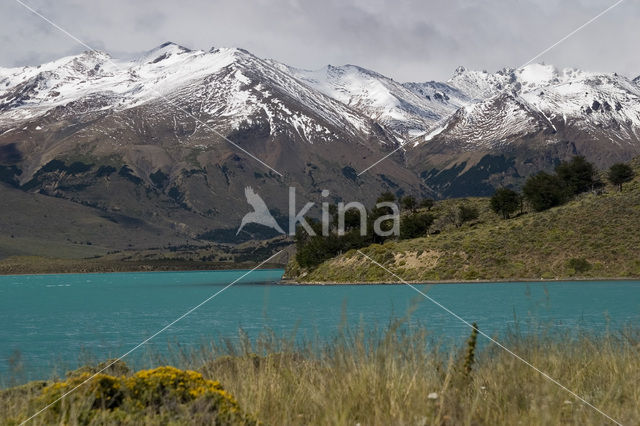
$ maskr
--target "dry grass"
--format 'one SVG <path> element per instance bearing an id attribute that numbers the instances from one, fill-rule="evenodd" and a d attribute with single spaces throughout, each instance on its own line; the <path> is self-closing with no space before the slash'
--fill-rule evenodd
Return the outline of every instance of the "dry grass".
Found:
<path id="1" fill-rule="evenodd" d="M 447 350 L 431 343 L 427 331 L 396 322 L 383 332 L 345 331 L 329 344 L 295 343 L 266 334 L 252 344 L 246 337 L 238 343 L 223 342 L 197 351 L 172 356 L 172 364 L 197 369 L 206 379 L 219 381 L 245 411 L 265 424 L 408 425 L 537 425 L 544 424 L 595 425 L 610 424 L 610 421 L 496 346 L 486 345 L 478 349 L 472 344 L 462 348 Z M 605 336 L 505 337 L 507 346 L 623 424 L 640 424 L 640 335 L 636 332 L 628 332 Z M 0 394 L 0 423 L 7 423 L 8 418 L 22 418 L 41 393 L 42 385 L 32 384 L 21 389 L 15 388 Z M 98 419 L 85 424 L 119 424 L 104 414 L 89 416 L 84 412 L 92 407 L 78 408 L 84 399 L 76 399 L 76 405 L 66 405 L 66 410 L 57 417 L 43 417 L 34 424 L 48 424 L 44 419 L 57 423 L 84 424 L 79 417 Z M 193 412 L 168 405 L 163 406 L 165 417 L 149 416 L 136 419 L 146 424 L 190 424 Z"/>

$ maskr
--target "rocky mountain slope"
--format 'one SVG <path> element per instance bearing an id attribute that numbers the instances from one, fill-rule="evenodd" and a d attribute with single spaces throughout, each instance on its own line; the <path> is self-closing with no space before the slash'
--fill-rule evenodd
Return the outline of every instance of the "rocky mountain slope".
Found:
<path id="1" fill-rule="evenodd" d="M 36 67 L 0 69 L 0 180 L 15 189 L 59 197 L 106 212 L 115 212 L 152 226 L 169 227 L 187 240 L 217 229 L 222 240 L 235 231 L 243 214 L 250 210 L 244 199 L 244 186 L 253 186 L 277 216 L 287 213 L 289 186 L 297 187 L 300 208 L 306 200 L 319 201 L 321 189 L 329 189 L 332 198 L 371 201 L 382 188 L 425 194 L 430 192 L 413 173 L 393 160 L 374 172 L 356 180 L 356 173 L 394 149 L 398 143 L 392 133 L 365 115 L 317 91 L 268 62 L 239 49 L 213 49 L 209 52 L 195 51 L 167 43 L 133 60 L 114 60 L 103 54 L 91 52 Z M 220 136 L 224 136 L 275 169 L 271 170 Z M 239 239 L 255 237 L 248 233 Z"/>
<path id="2" fill-rule="evenodd" d="M 486 195 L 499 185 L 517 185 L 524 177 L 578 153 L 604 167 L 615 161 L 627 160 L 640 151 L 640 89 L 636 82 L 615 74 L 595 73 L 537 65 L 491 73 L 458 69 L 448 82 L 400 83 L 375 72 L 351 65 L 307 71 L 257 57 L 242 49 L 215 48 L 208 51 L 192 50 L 167 42 L 135 58 L 117 59 L 101 52 L 89 52 L 33 67 L 0 68 L 0 182 L 5 193 L 37 193 L 93 209 L 99 217 L 119 216 L 121 223 L 137 223 L 167 240 L 191 241 L 206 238 L 229 241 L 274 236 L 257 228 L 234 236 L 241 217 L 250 209 L 244 199 L 244 188 L 251 185 L 268 203 L 275 216 L 283 222 L 288 210 L 288 186 L 298 187 L 298 210 L 305 201 L 322 201 L 321 189 L 330 190 L 330 200 L 357 200 L 371 203 L 382 190 L 434 197 Z M 361 176 L 357 174 L 401 145 L 402 149 Z M 152 238 L 131 238 L 150 246 Z M 19 211 L 36 219 L 42 212 Z M 274 170 L 253 159 L 248 151 Z"/>
<path id="3" fill-rule="evenodd" d="M 459 70 L 448 83 L 478 98 L 459 109 L 423 138 L 416 139 L 410 157 L 411 166 L 443 196 L 488 195 L 496 186 L 515 183 L 522 177 L 543 169 L 550 168 L 559 161 L 576 154 L 583 155 L 603 168 L 617 161 L 625 161 L 640 153 L 640 88 L 635 82 L 616 74 L 593 73 L 572 69 L 559 70 L 553 66 L 534 64 L 517 70 L 506 69 L 494 74 Z"/>

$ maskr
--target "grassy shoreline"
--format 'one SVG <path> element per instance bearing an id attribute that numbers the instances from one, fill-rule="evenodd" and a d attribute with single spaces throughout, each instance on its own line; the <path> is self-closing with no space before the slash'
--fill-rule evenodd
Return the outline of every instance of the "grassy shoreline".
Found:
<path id="1" fill-rule="evenodd" d="M 574 282 L 599 282 L 603 281 L 640 282 L 640 278 L 634 277 L 566 277 L 567 278 L 547 279 L 487 279 L 467 280 L 413 281 L 400 282 L 394 281 L 351 282 L 349 281 L 342 282 L 334 281 L 317 281 L 309 282 L 286 279 L 281 280 L 278 284 L 292 286 L 314 286 L 319 285 L 324 286 L 363 285 L 405 285 L 409 284 L 416 285 L 420 284 L 427 285 L 444 285 L 467 284 L 472 284 L 529 283 L 551 283 Z"/>

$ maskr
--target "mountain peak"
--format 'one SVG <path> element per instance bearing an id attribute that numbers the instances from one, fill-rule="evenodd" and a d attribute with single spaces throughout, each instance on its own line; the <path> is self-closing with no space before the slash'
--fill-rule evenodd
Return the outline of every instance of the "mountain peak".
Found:
<path id="1" fill-rule="evenodd" d="M 111 58 L 111 55 L 106 52 L 102 51 L 94 50 L 87 50 L 78 55 L 77 54 L 77 58 L 93 58 L 98 59 Z"/>
<path id="2" fill-rule="evenodd" d="M 536 63 L 527 65 L 515 71 L 519 74 L 519 78 L 523 83 L 535 84 L 533 85 L 547 84 L 557 79 L 560 73 L 556 67 L 552 65 L 538 64 Z"/>
<path id="3" fill-rule="evenodd" d="M 459 66 L 455 69 L 453 77 L 459 76 L 467 71 L 465 67 L 463 66 Z"/>
<path id="4" fill-rule="evenodd" d="M 176 43 L 169 41 L 163 43 L 159 46 L 151 50 L 156 50 L 165 49 L 169 48 L 173 50 L 177 50 L 185 52 L 188 52 L 192 50 Z"/>
<path id="5" fill-rule="evenodd" d="M 381 74 L 377 72 L 357 65 L 349 64 L 345 64 L 341 66 L 328 65 L 323 68 L 319 70 L 311 71 L 317 73 L 324 72 L 328 74 L 337 74 L 339 75 L 349 73 L 364 76 L 370 77 L 375 79 L 379 79 L 392 80 L 392 79 Z"/>
<path id="6" fill-rule="evenodd" d="M 168 41 L 146 52 L 140 57 L 139 61 L 141 62 L 156 63 L 168 58 L 171 56 L 176 55 L 192 52 L 192 50 L 180 45 L 173 42 Z"/>

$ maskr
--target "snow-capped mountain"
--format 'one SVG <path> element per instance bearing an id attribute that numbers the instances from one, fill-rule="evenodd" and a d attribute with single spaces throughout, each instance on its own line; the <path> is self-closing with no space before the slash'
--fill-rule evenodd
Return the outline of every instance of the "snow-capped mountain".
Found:
<path id="1" fill-rule="evenodd" d="M 244 192 L 246 185 L 256 188 L 274 210 L 288 211 L 288 185 L 300 188 L 302 201 L 319 197 L 322 189 L 329 189 L 332 197 L 372 202 L 381 190 L 402 188 L 417 195 L 431 193 L 405 165 L 393 160 L 359 179 L 356 173 L 399 146 L 394 134 L 363 113 L 319 91 L 274 64 L 241 49 L 227 48 L 195 51 L 168 42 L 135 58 L 115 59 L 101 52 L 89 52 L 34 67 L 0 69 L 0 181 L 22 191 L 38 192 L 127 216 L 155 227 L 168 227 L 192 237 L 210 229 L 233 229 L 245 210 Z"/>
<path id="2" fill-rule="evenodd" d="M 286 70 L 320 92 L 351 107 L 404 137 L 400 139 L 402 143 L 406 137 L 414 137 L 425 133 L 436 123 L 454 112 L 469 99 L 465 94 L 445 84 L 435 82 L 402 84 L 373 71 L 352 65 L 347 65 L 338 67 L 329 65 L 318 70 L 311 71 L 280 65 L 281 69 Z"/>
<path id="3" fill-rule="evenodd" d="M 391 132 L 399 142 L 422 135 L 428 141 L 439 135 L 460 141 L 467 147 L 483 148 L 504 144 L 508 139 L 549 127 L 557 132 L 559 122 L 599 133 L 602 128 L 622 126 L 621 132 L 610 137 L 623 141 L 634 138 L 639 125 L 637 101 L 640 93 L 637 82 L 617 75 L 590 73 L 572 69 L 559 70 L 551 66 L 533 64 L 517 70 L 506 68 L 495 73 L 472 71 L 459 67 L 448 82 L 401 83 L 377 73 L 354 65 L 328 66 L 316 71 L 303 70 L 270 60 L 262 60 L 241 49 L 221 48 L 207 52 L 193 50 L 171 43 L 166 43 L 133 59 L 114 59 L 103 53 L 91 52 L 65 58 L 35 67 L 0 68 L 0 127 L 4 132 L 24 121 L 35 119 L 62 107 L 71 115 L 105 111 L 118 112 L 161 100 L 180 111 L 187 104 L 189 113 L 201 114 L 206 124 L 201 123 L 199 131 L 215 130 L 225 133 L 249 122 L 264 120 L 272 134 L 292 132 L 309 143 L 336 139 L 346 132 L 351 138 L 376 133 L 372 126 L 378 124 Z M 291 102 L 299 104 L 293 109 L 286 105 Z M 381 138 L 381 143 L 388 143 L 388 138 Z"/>
<path id="4" fill-rule="evenodd" d="M 463 106 L 424 137 L 415 139 L 415 154 L 411 159 L 414 168 L 433 183 L 442 171 L 461 166 L 465 173 L 478 173 L 475 169 L 485 156 L 505 156 L 511 160 L 498 172 L 508 176 L 524 176 L 544 168 L 551 168 L 555 162 L 577 154 L 584 155 L 601 167 L 605 167 L 616 161 L 625 161 L 640 153 L 640 88 L 637 83 L 617 74 L 587 72 L 575 69 L 561 70 L 549 65 L 532 64 L 519 69 L 505 69 L 494 74 L 458 69 L 448 84 L 468 94 L 473 100 Z M 489 183 L 487 174 L 483 193 L 490 193 L 495 185 L 513 183 L 509 180 Z M 455 189 L 454 194 L 466 194 Z"/>
<path id="5" fill-rule="evenodd" d="M 524 177 L 577 154 L 584 155 L 601 167 L 640 154 L 640 88 L 637 81 L 622 76 L 535 64 L 518 69 L 506 68 L 494 73 L 458 68 L 448 81 L 401 83 L 375 72 L 351 65 L 308 71 L 258 57 L 240 48 L 215 48 L 208 51 L 192 50 L 170 42 L 135 57 L 119 59 L 100 52 L 88 52 L 32 67 L 0 68 L 0 181 L 19 190 L 51 195 L 108 212 L 117 211 L 154 226 L 166 226 L 192 236 L 211 228 L 229 228 L 243 212 L 245 186 L 252 185 L 280 211 L 287 211 L 288 194 L 282 186 L 297 186 L 311 199 L 327 188 L 334 198 L 373 201 L 382 190 L 442 197 L 490 194 L 496 186 L 519 184 Z M 412 142 L 361 176 L 360 172 L 408 141 Z M 250 157 L 255 156 L 283 174 L 279 175 Z"/>
<path id="6" fill-rule="evenodd" d="M 42 116 L 57 107 L 81 102 L 82 108 L 71 113 L 86 113 L 102 111 L 119 112 L 162 99 L 171 107 L 189 106 L 189 113 L 212 118 L 210 126 L 222 132 L 237 128 L 252 117 L 260 116 L 266 119 L 273 134 L 292 129 L 308 142 L 327 140 L 338 136 L 331 133 L 334 128 L 340 128 L 354 136 L 361 132 L 371 133 L 371 124 L 338 102 L 312 90 L 268 63 L 240 49 L 213 49 L 208 52 L 190 50 L 172 43 L 167 43 L 132 60 L 116 60 L 103 53 L 90 52 L 52 62 L 41 66 L 16 69 L 0 69 L 0 124 L 5 126 Z M 293 110 L 287 108 L 287 100 L 300 103 L 300 107 Z M 310 109 L 315 116 L 310 118 Z"/>
<path id="7" fill-rule="evenodd" d="M 447 138 L 454 139 L 469 147 L 475 146 L 481 148 L 498 146 L 525 134 L 530 134 L 546 129 L 552 130 L 551 141 L 562 136 L 558 134 L 560 128 L 570 128 L 583 131 L 595 138 L 601 137 L 603 132 L 610 128 L 611 134 L 606 137 L 623 144 L 638 140 L 640 128 L 640 89 L 632 80 L 613 74 L 591 73 L 573 69 L 558 70 L 553 66 L 535 64 L 516 70 L 504 70 L 494 74 L 459 71 L 448 83 L 468 93 L 475 93 L 476 101 L 467 104 L 453 115 L 442 131 Z M 436 134 L 429 134 L 427 139 L 432 139 Z"/>
<path id="8" fill-rule="evenodd" d="M 495 73 L 489 73 L 485 71 L 468 70 L 464 67 L 460 66 L 455 71 L 453 75 L 447 82 L 451 86 L 466 94 L 471 100 L 480 100 L 488 98 L 495 95 L 509 86 L 510 83 L 513 83 L 513 69 L 506 68 Z"/>

